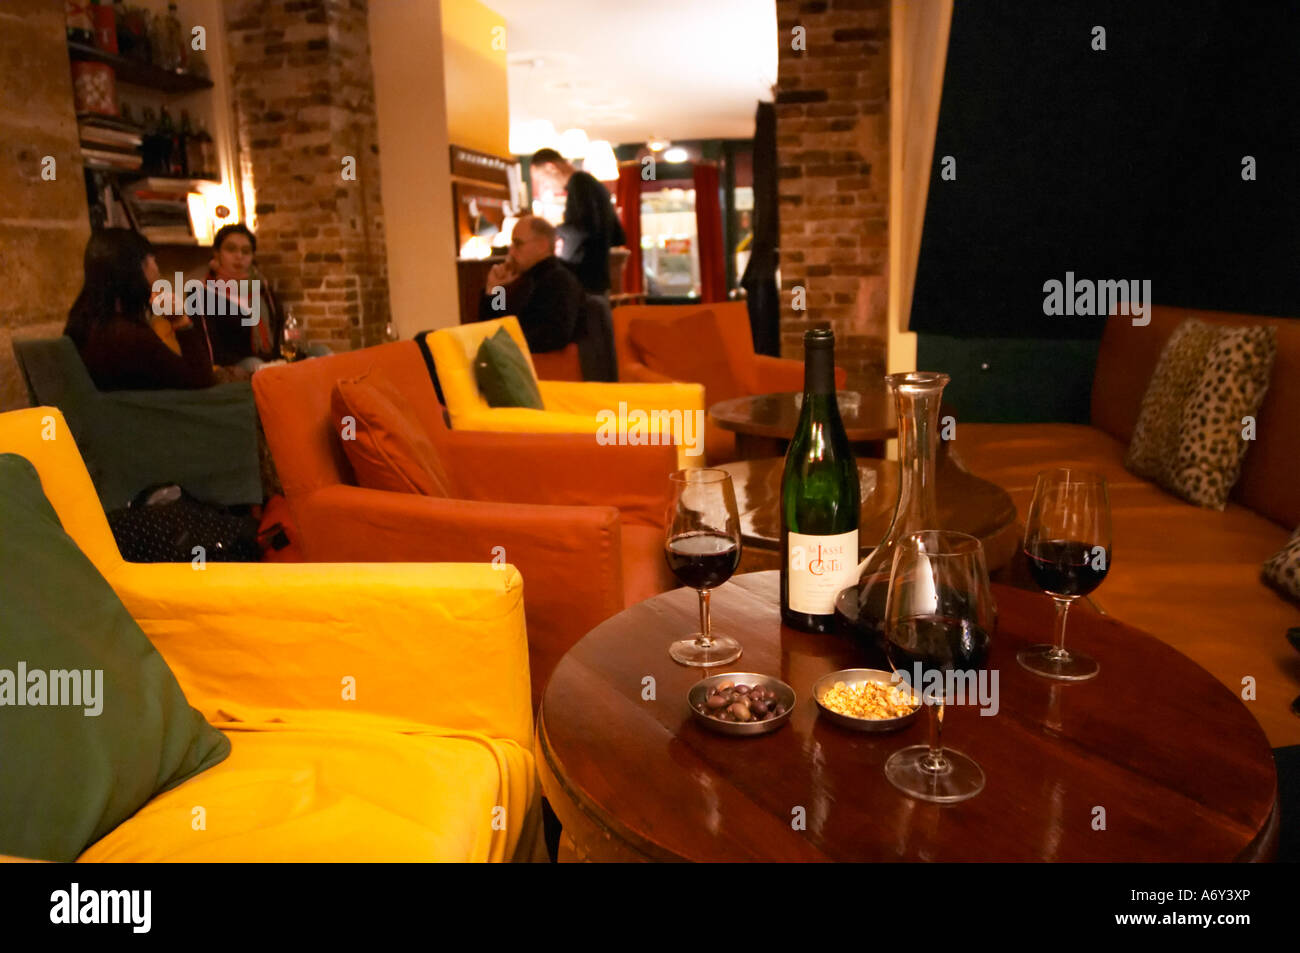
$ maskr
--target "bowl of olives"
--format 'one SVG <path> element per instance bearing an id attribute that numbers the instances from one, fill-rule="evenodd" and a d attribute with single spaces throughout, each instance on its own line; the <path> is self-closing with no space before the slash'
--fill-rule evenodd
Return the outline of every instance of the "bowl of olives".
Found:
<path id="1" fill-rule="evenodd" d="M 723 734 L 746 736 L 763 734 L 775 731 L 788 720 L 796 699 L 794 691 L 788 684 L 774 677 L 755 673 L 735 672 L 710 676 L 696 683 L 688 692 L 688 704 L 694 716 L 703 726 Z"/>

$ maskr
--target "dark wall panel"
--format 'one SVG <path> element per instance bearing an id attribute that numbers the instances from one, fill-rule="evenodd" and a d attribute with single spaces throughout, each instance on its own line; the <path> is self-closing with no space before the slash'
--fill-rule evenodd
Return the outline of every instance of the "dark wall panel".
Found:
<path id="1" fill-rule="evenodd" d="M 1300 3 L 1127 0 L 1123 2 L 957 1 L 912 316 L 913 330 L 950 337 L 1077 339 L 1098 336 L 1100 319 L 1043 315 L 1043 282 L 1070 272 L 1091 279 L 1149 279 L 1159 303 L 1300 317 Z M 1240 159 L 1253 154 L 1258 164 L 1257 181 L 1242 182 Z M 957 179 L 945 182 L 939 175 L 943 155 L 957 159 Z M 1106 28 L 1106 51 L 1092 50 L 1092 27 Z M 1081 406 L 1075 393 L 1045 401 L 1052 407 Z M 951 354 L 953 347 L 922 343 L 921 354 Z M 1073 370 L 1060 376 L 1062 388 L 1089 377 Z M 1029 369 L 1001 363 L 1005 373 L 1023 376 Z M 1064 348 L 1086 359 L 1088 349 Z"/>

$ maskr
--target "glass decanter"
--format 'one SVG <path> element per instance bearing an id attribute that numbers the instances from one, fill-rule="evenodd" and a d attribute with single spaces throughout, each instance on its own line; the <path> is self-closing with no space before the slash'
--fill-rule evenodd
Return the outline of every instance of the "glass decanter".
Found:
<path id="1" fill-rule="evenodd" d="M 943 390 L 951 378 L 942 373 L 918 371 L 888 375 L 884 377 L 895 398 L 898 428 L 899 494 L 892 522 L 883 539 L 860 564 L 857 588 L 857 607 L 860 633 L 876 645 L 883 645 L 886 603 L 895 551 L 899 543 L 913 533 L 940 529 L 936 499 L 938 431 L 938 416 Z"/>

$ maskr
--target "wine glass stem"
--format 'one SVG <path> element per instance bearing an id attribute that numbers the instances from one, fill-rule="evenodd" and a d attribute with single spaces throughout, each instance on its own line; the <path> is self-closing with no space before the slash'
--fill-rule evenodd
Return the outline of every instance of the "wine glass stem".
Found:
<path id="1" fill-rule="evenodd" d="M 701 634 L 699 642 L 701 646 L 707 647 L 713 644 L 711 637 L 710 598 L 711 589 L 698 590 L 700 601 L 700 620 Z"/>
<path id="2" fill-rule="evenodd" d="M 943 757 L 942 737 L 942 727 L 945 699 L 941 696 L 937 701 L 933 700 L 926 706 L 929 711 L 929 753 L 925 761 L 925 768 L 934 771 L 941 771 L 946 763 Z"/>
<path id="3" fill-rule="evenodd" d="M 1054 597 L 1056 609 L 1054 645 L 1051 656 L 1056 659 L 1069 659 L 1069 654 L 1065 649 L 1065 640 L 1067 616 L 1073 599 Z"/>

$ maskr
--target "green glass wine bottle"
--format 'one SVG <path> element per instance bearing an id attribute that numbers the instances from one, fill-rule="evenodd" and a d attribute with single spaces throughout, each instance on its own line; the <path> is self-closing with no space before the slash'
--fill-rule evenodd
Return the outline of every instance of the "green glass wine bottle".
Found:
<path id="1" fill-rule="evenodd" d="M 840 415 L 835 388 L 833 330 L 815 329 L 805 332 L 805 384 L 799 420 L 786 455 L 781 490 L 781 613 L 784 624 L 806 631 L 820 633 L 832 631 L 835 619 L 834 610 L 836 595 L 857 582 L 860 499 L 858 471 Z"/>

